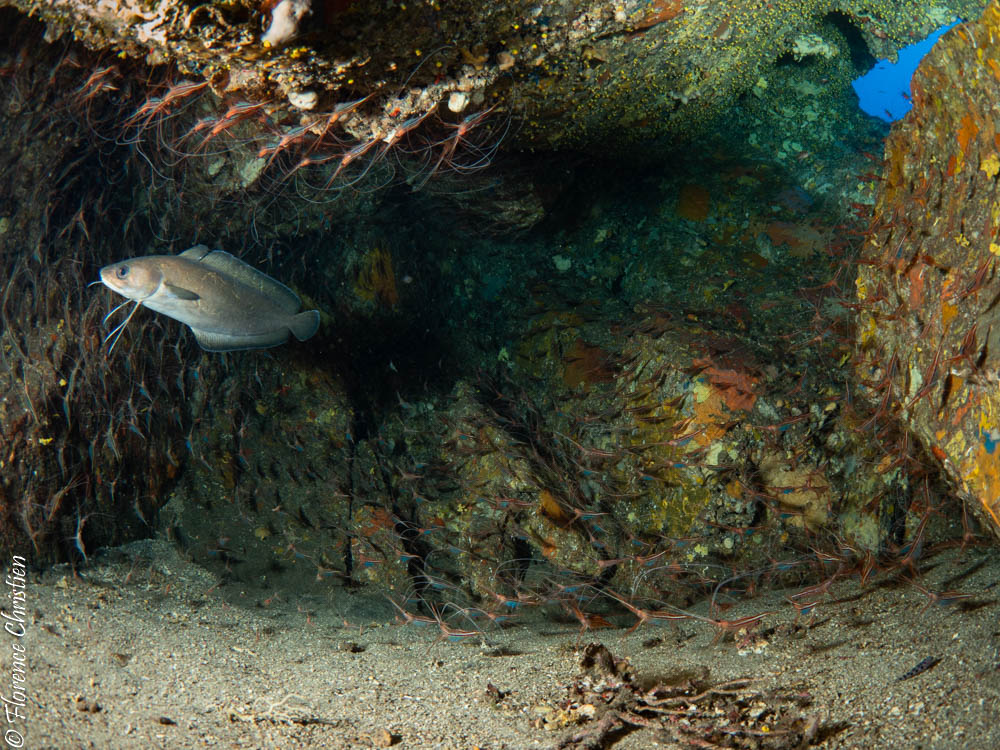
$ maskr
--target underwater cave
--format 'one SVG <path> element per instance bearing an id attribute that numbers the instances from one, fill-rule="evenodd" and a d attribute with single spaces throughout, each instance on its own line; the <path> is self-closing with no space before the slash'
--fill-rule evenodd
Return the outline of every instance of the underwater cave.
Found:
<path id="1" fill-rule="evenodd" d="M 2 0 L 0 13 L 0 532 L 7 590 L 0 663 L 8 746 L 194 747 L 801 748 L 1000 746 L 993 707 L 1000 698 L 998 371 L 1000 143 L 992 107 L 1000 93 L 1000 3 L 691 3 L 680 0 L 391 4 L 351 0 L 116 3 Z M 863 112 L 851 83 L 874 64 L 953 22 L 902 85 L 913 108 L 892 124 Z"/>

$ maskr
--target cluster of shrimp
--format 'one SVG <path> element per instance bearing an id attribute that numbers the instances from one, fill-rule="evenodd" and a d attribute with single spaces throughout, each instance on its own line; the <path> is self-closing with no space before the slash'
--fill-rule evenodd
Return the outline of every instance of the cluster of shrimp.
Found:
<path id="1" fill-rule="evenodd" d="M 273 101 L 235 101 L 220 109 L 207 81 L 183 80 L 161 85 L 120 124 L 121 142 L 135 147 L 155 170 L 168 169 L 195 155 L 221 157 L 239 148 L 259 161 L 256 175 L 278 172 L 276 183 L 299 182 L 300 191 L 327 192 L 357 186 L 375 174 L 375 166 L 386 165 L 380 185 L 401 175 L 416 190 L 438 173 L 449 170 L 462 175 L 489 166 L 504 137 L 509 120 L 503 120 L 503 129 L 494 126 L 495 105 L 462 117 L 442 116 L 436 105 L 404 119 L 402 107 L 390 107 L 382 113 L 372 109 L 373 94 L 355 100 L 337 103 L 326 111 L 301 113 L 296 121 Z M 120 89 L 120 74 L 111 66 L 96 72 L 78 89 L 76 99 L 82 105 L 91 103 L 97 96 Z M 367 131 L 365 138 L 351 134 Z"/>

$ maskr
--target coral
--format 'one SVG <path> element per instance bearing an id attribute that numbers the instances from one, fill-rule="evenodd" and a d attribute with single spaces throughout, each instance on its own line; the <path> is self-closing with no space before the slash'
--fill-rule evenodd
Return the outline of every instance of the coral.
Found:
<path id="1" fill-rule="evenodd" d="M 363 300 L 367 302 L 374 302 L 385 308 L 395 308 L 399 302 L 399 295 L 396 281 L 396 277 L 391 256 L 387 250 L 380 248 L 375 248 L 366 252 L 361 259 L 354 286 L 355 293 Z"/>
<path id="2" fill-rule="evenodd" d="M 704 221 L 708 216 L 711 203 L 709 192 L 702 186 L 690 184 L 682 187 L 678 200 L 676 212 L 679 217 L 693 221 Z"/>
<path id="3" fill-rule="evenodd" d="M 828 58 L 838 54 L 838 48 L 832 47 L 817 34 L 803 34 L 794 39 L 792 45 L 792 54 L 795 59 L 799 61 L 809 56 L 816 55 Z"/>
<path id="4" fill-rule="evenodd" d="M 572 347 L 563 357 L 565 365 L 563 373 L 563 381 L 566 386 L 574 390 L 580 387 L 586 388 L 593 384 L 612 381 L 615 373 L 609 366 L 610 355 L 599 347 L 588 344 L 578 337 Z"/>
<path id="5" fill-rule="evenodd" d="M 780 221 L 768 223 L 764 229 L 773 246 L 786 245 L 792 256 L 805 258 L 822 253 L 830 239 L 830 231 L 826 229 Z"/>
<path id="6" fill-rule="evenodd" d="M 770 452 L 763 456 L 759 464 L 760 474 L 767 492 L 778 498 L 779 505 L 794 509 L 803 514 L 792 523 L 799 521 L 809 528 L 815 530 L 823 527 L 829 520 L 830 511 L 833 501 L 830 484 L 819 467 L 794 468 L 780 453 Z"/>

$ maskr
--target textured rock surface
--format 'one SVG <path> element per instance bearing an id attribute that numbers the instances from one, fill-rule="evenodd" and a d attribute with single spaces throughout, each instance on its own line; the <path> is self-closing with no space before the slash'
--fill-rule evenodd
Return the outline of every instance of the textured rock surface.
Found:
<path id="1" fill-rule="evenodd" d="M 411 608 L 418 599 L 476 608 L 502 619 L 522 604 L 571 606 L 592 585 L 680 604 L 704 590 L 708 581 L 774 582 L 794 570 L 818 541 L 835 536 L 840 564 L 846 568 L 889 559 L 908 509 L 906 477 L 880 470 L 879 455 L 855 434 L 836 389 L 837 367 L 821 365 L 832 353 L 811 348 L 795 352 L 773 336 L 771 351 L 740 332 L 732 316 L 702 311 L 697 321 L 676 319 L 665 309 L 639 309 L 633 323 L 613 330 L 570 309 L 539 311 L 509 354 L 510 374 L 459 381 L 445 400 L 401 402 L 375 434 L 354 438 L 342 384 L 318 376 L 287 378 L 282 388 L 238 409 L 242 427 L 233 433 L 228 412 L 203 431 L 197 455 L 160 519 L 196 560 L 248 580 L 269 580 L 272 585 L 348 580 L 370 584 Z"/>
<path id="2" fill-rule="evenodd" d="M 1000 5 L 993 3 L 978 22 L 965 24 L 947 33 L 921 65 L 913 79 L 913 109 L 893 131 L 886 145 L 884 178 L 867 247 L 867 264 L 862 266 L 856 283 L 860 308 L 859 339 L 864 356 L 861 376 L 882 411 L 900 414 L 966 496 L 985 524 L 1000 536 L 1000 398 L 997 387 L 1000 364 L 1000 278 L 998 274 L 1000 203 L 997 177 L 1000 172 L 1000 143 L 995 106 L 1000 94 Z"/>
<path id="3" fill-rule="evenodd" d="M 280 49 L 261 47 L 262 13 L 236 4 L 182 8 L 164 3 L 138 26 L 80 17 L 73 26 L 93 47 L 117 46 L 148 61 L 118 60 L 63 42 L 44 47 L 46 66 L 34 68 L 39 47 L 6 27 L 4 117 L 19 134 L 9 168 L 30 176 L 0 206 L 12 227 L 3 242 L 13 331 L 9 406 L 0 427 L 27 423 L 38 435 L 17 436 L 14 497 L 30 498 L 7 519 L 29 537 L 18 510 L 42 514 L 49 525 L 43 542 L 74 549 L 122 539 L 85 522 L 95 490 L 117 500 L 98 511 L 146 524 L 129 506 L 178 490 L 159 522 L 193 555 L 255 580 L 293 574 L 322 585 L 332 577 L 391 589 L 404 607 L 409 593 L 451 604 L 452 626 L 474 609 L 496 617 L 522 602 L 582 607 L 587 588 L 609 585 L 655 602 L 741 581 L 749 587 L 786 576 L 837 575 L 910 565 L 946 509 L 933 478 L 917 473 L 904 435 L 897 453 L 857 437 L 870 425 L 842 394 L 849 358 L 844 321 L 830 310 L 851 245 L 842 225 L 845 204 L 864 194 L 849 148 L 866 148 L 852 103 L 824 88 L 821 70 L 846 74 L 847 42 L 795 25 L 830 7 L 786 8 L 787 26 L 752 25 L 766 49 L 742 73 L 719 56 L 719 85 L 688 91 L 667 59 L 676 54 L 686 70 L 730 43 L 749 55 L 739 23 L 699 47 L 693 31 L 733 4 L 692 9 L 633 7 L 539 14 L 532 25 L 566 66 L 541 74 L 546 59 L 527 66 L 508 32 L 533 10 L 492 6 L 488 19 L 455 27 L 435 8 L 404 11 L 393 22 L 359 4 L 343 7 L 335 37 L 322 19 Z M 201 239 L 233 250 L 301 290 L 330 315 L 317 339 L 273 353 L 210 359 L 163 321 L 145 315 L 150 335 L 127 337 L 129 358 L 79 434 L 58 414 L 77 362 L 26 338 L 40 325 L 60 346 L 83 339 L 88 384 L 104 384 L 98 325 L 104 300 L 34 292 L 63 283 L 81 296 L 92 271 L 111 259 L 184 247 Z M 760 111 L 774 95 L 783 111 L 759 122 L 760 138 L 703 140 L 664 171 L 572 170 L 572 158 L 527 153 L 499 187 L 486 171 L 507 126 L 538 146 L 595 146 L 673 134 L 732 101 L 748 80 Z M 46 491 L 92 476 L 55 517 L 22 489 L 46 453 Z M 52 111 L 75 141 L 70 152 L 33 136 Z M 38 7 L 55 29 L 84 5 Z M 128 486 L 103 468 L 127 448 Z M 41 248 L 31 267 L 43 284 L 22 275 L 21 247 Z M 456 36 L 506 42 L 431 44 L 445 26 Z M 85 307 L 86 339 L 59 333 Z M 333 74 L 324 57 L 340 50 L 351 64 Z M 794 53 L 767 78 L 758 72 L 784 51 Z M 510 240 L 502 230 L 531 227 L 539 231 Z M 381 190 L 403 179 L 423 191 Z M 39 373 L 45 380 L 44 402 L 30 388 Z M 681 95 L 642 98 L 661 85 Z M 554 188 L 588 172 L 590 184 Z M 635 64 L 619 86 L 613 71 Z M 598 38 L 612 24 L 626 33 Z M 628 106 L 650 115 L 629 121 Z"/>
<path id="4" fill-rule="evenodd" d="M 250 0 L 192 5 L 172 0 L 141 4 L 126 0 L 3 0 L 47 22 L 50 38 L 70 34 L 95 49 L 114 52 L 155 65 L 169 64 L 176 77 L 208 82 L 219 98 L 264 104 L 268 125 L 278 138 L 305 124 L 316 136 L 334 131 L 362 144 L 390 144 L 410 133 L 428 114 L 452 124 L 498 104 L 526 117 L 516 139 L 542 147 L 606 149 L 681 137 L 749 92 L 766 101 L 770 78 L 780 60 L 823 66 L 864 52 L 884 57 L 957 16 L 974 17 L 983 5 L 975 0 L 956 0 L 929 8 L 911 3 L 861 0 L 747 1 L 624 0 L 620 3 L 529 1 L 389 4 L 345 1 L 313 4 L 284 43 L 269 45 L 271 21 L 293 2 L 259 4 Z M 352 113 L 337 114 L 338 105 L 370 96 Z"/>

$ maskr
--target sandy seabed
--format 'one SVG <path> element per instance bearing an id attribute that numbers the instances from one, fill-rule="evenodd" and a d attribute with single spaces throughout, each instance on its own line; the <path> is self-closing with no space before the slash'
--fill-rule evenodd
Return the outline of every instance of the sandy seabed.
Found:
<path id="1" fill-rule="evenodd" d="M 24 705 L 10 723 L 0 714 L 0 738 L 31 748 L 482 748 L 616 748 L 684 747 L 973 748 L 1000 748 L 1000 560 L 993 546 L 949 551 L 924 564 L 922 584 L 933 591 L 956 590 L 973 595 L 941 606 L 907 583 L 878 581 L 863 589 L 856 578 L 835 582 L 809 622 L 784 600 L 793 591 L 768 591 L 724 614 L 731 619 L 775 609 L 755 631 L 718 639 L 712 626 L 692 619 L 673 626 L 647 624 L 628 635 L 629 617 L 608 617 L 616 626 L 584 631 L 557 609 L 537 609 L 518 622 L 453 641 L 441 639 L 437 627 L 398 624 L 386 600 L 333 586 L 324 594 L 300 595 L 227 583 L 182 557 L 166 542 L 141 542 L 96 556 L 84 569 L 58 568 L 26 576 L 24 636 L 0 633 L 0 695 L 9 701 L 16 643 L 26 656 Z M 919 665 L 933 665 L 906 679 L 900 679 Z"/>

